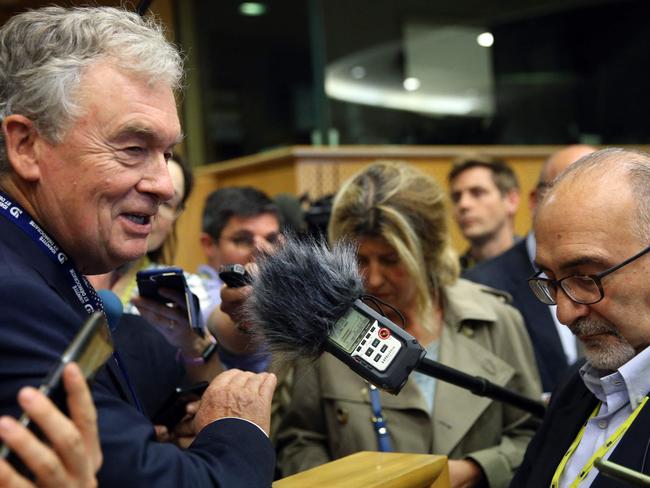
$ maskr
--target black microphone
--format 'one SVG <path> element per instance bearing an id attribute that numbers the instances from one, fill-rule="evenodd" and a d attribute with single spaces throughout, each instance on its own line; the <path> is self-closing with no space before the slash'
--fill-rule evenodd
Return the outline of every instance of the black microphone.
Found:
<path id="1" fill-rule="evenodd" d="M 350 243 L 336 243 L 331 251 L 324 241 L 313 238 L 299 239 L 289 236 L 275 252 L 262 254 L 257 258 L 258 272 L 251 277 L 252 293 L 243 306 L 243 319 L 252 325 L 251 332 L 266 343 L 270 351 L 292 360 L 302 357 L 316 358 L 326 351 L 333 354 L 366 380 L 391 393 L 397 394 L 406 382 L 411 371 L 415 370 L 468 390 L 477 395 L 484 396 L 508 403 L 540 417 L 546 412 L 544 404 L 496 385 L 484 378 L 472 376 L 426 358 L 424 350 L 417 340 L 384 316 L 367 306 L 361 299 L 364 295 L 363 281 L 357 264 L 356 247 Z"/>

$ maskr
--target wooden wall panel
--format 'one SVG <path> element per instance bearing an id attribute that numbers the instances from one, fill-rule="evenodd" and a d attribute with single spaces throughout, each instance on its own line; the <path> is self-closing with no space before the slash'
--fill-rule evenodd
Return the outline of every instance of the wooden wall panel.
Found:
<path id="1" fill-rule="evenodd" d="M 219 188 L 234 186 L 251 186 L 261 189 L 271 196 L 284 192 L 295 193 L 297 189 L 295 163 L 288 148 L 226 162 L 203 166 L 195 169 L 195 186 L 186 206 L 186 210 L 177 223 L 177 232 L 179 239 L 176 264 L 189 271 L 195 271 L 197 266 L 205 262 L 203 253 L 199 244 L 199 238 L 201 230 L 201 218 L 205 200 L 210 193 Z"/>
<path id="2" fill-rule="evenodd" d="M 178 265 L 190 270 L 195 270 L 197 265 L 204 261 L 198 241 L 200 228 L 200 218 L 205 198 L 214 189 L 234 185 L 253 185 L 272 196 L 282 192 L 289 192 L 299 195 L 306 193 L 313 199 L 336 191 L 345 180 L 368 164 L 379 159 L 399 160 L 413 164 L 435 177 L 447 191 L 446 178 L 453 160 L 464 155 L 477 154 L 502 158 L 513 167 L 520 181 L 522 199 L 515 221 L 516 232 L 522 236 L 526 234 L 531 224 L 531 217 L 528 205 L 528 195 L 535 185 L 542 165 L 547 157 L 562 146 L 343 146 L 332 148 L 304 146 L 294 146 L 270 151 L 256 155 L 204 166 L 196 170 L 197 185 L 188 203 L 188 209 L 178 222 L 179 233 L 182 237 L 177 258 Z M 467 245 L 452 221 L 450 226 L 454 247 L 462 253 Z"/>

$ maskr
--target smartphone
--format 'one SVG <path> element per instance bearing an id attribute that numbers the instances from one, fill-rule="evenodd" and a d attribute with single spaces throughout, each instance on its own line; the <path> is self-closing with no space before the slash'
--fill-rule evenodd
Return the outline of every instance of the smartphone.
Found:
<path id="1" fill-rule="evenodd" d="M 136 275 L 136 280 L 140 296 L 160 302 L 167 305 L 173 305 L 173 301 L 159 294 L 159 288 L 166 288 L 178 291 L 184 296 L 188 319 L 189 324 L 193 331 L 201 337 L 205 337 L 205 328 L 203 324 L 198 297 L 190 291 L 189 287 L 186 282 L 183 269 L 175 267 L 141 270 Z"/>
<path id="2" fill-rule="evenodd" d="M 239 288 L 250 284 L 251 278 L 243 265 L 237 264 L 226 264 L 219 267 L 219 277 L 229 288 Z"/>
<path id="3" fill-rule="evenodd" d="M 39 390 L 53 401 L 62 412 L 67 413 L 66 393 L 61 383 L 63 371 L 66 365 L 72 362 L 76 362 L 87 381 L 91 382 L 99 370 L 113 353 L 113 343 L 109 328 L 103 313 L 98 311 L 93 313 L 84 323 L 75 337 L 41 383 Z M 29 427 L 39 435 L 39 429 L 32 425 L 29 417 L 24 412 L 18 420 L 24 426 Z M 5 459 L 11 454 L 9 448 L 3 443 L 0 447 L 0 458 Z M 11 456 L 11 463 L 18 467 L 22 464 L 18 459 Z"/>
<path id="4" fill-rule="evenodd" d="M 198 400 L 209 385 L 205 380 L 186 387 L 177 387 L 174 391 L 165 401 L 160 409 L 153 417 L 152 422 L 156 425 L 164 425 L 171 431 L 181 419 L 185 416 L 187 403 Z"/>

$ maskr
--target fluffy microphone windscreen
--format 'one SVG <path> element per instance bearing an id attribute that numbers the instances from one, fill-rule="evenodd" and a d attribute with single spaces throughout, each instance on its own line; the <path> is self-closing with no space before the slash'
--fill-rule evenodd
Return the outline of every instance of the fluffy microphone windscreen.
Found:
<path id="1" fill-rule="evenodd" d="M 260 256 L 257 262 L 259 270 L 252 280 L 252 293 L 243 308 L 245 320 L 252 325 L 252 332 L 264 340 L 271 352 L 279 352 L 290 358 L 310 356 L 314 358 L 323 352 L 325 342 L 332 327 L 351 307 L 354 301 L 364 293 L 362 278 L 357 265 L 356 247 L 349 243 L 338 243 L 330 250 L 326 242 L 315 238 L 297 238 L 289 236 L 281 247 L 274 252 Z"/>

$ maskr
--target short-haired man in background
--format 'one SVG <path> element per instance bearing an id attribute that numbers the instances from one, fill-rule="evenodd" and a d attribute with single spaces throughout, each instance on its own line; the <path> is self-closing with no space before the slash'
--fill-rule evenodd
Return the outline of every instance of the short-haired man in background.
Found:
<path id="1" fill-rule="evenodd" d="M 527 285 L 527 280 L 534 271 L 533 263 L 535 255 L 535 236 L 532 230 L 527 236 L 505 252 L 466 271 L 463 275 L 467 279 L 506 291 L 512 296 L 512 305 L 520 311 L 523 317 L 534 348 L 537 363 L 544 391 L 548 393 L 552 392 L 566 374 L 568 366 L 575 362 L 577 357 L 576 339 L 566 327 L 558 322 L 555 315 L 555 307 L 542 304 Z M 529 206 L 533 215 L 545 192 L 559 174 L 581 157 L 596 151 L 594 147 L 583 145 L 572 145 L 553 153 L 544 164 L 540 173 L 538 182 L 529 199 Z"/>
<path id="2" fill-rule="evenodd" d="M 206 311 L 208 326 L 220 345 L 219 354 L 222 364 L 229 369 L 234 367 L 249 371 L 259 372 L 268 370 L 270 358 L 268 354 L 257 350 L 257 346 L 251 343 L 251 336 L 235 326 L 229 316 L 219 310 L 221 288 L 223 284 L 218 275 L 219 268 L 226 264 L 245 264 L 254 260 L 258 250 L 267 250 L 276 244 L 281 237 L 279 212 L 275 203 L 263 192 L 252 187 L 231 187 L 217 190 L 209 195 L 205 202 L 200 241 L 208 262 L 198 268 L 210 295 L 212 307 Z"/>
<path id="3" fill-rule="evenodd" d="M 461 258 L 461 268 L 465 270 L 480 262 L 500 254 L 510 248 L 515 243 L 514 226 L 514 218 L 520 202 L 519 185 L 514 171 L 503 161 L 484 158 L 470 158 L 455 162 L 448 176 L 451 196 L 453 217 L 463 235 L 470 242 L 470 247 Z"/>
<path id="4" fill-rule="evenodd" d="M 524 460 L 512 482 L 512 487 L 585 486 L 613 487 L 624 485 L 600 474 L 593 462 L 601 457 L 637 471 L 650 472 L 650 464 L 647 459 L 650 436 L 650 406 L 646 405 L 650 388 L 650 281 L 650 155 L 619 149 L 606 149 L 586 156 L 570 166 L 550 188 L 538 207 L 534 223 L 537 245 L 535 262 L 539 271 L 528 282 L 542 304 L 557 304 L 557 317 L 582 343 L 587 363 L 554 395 L 542 425 L 530 444 Z"/>

